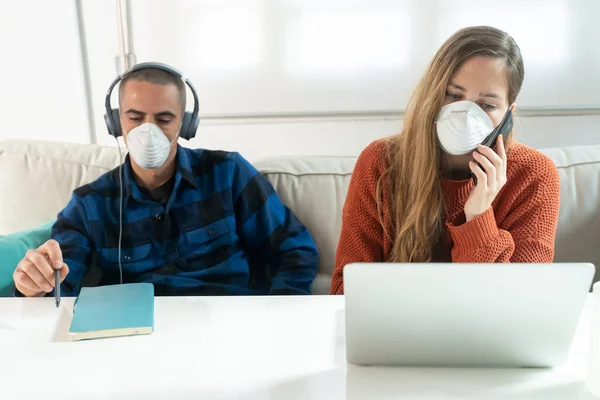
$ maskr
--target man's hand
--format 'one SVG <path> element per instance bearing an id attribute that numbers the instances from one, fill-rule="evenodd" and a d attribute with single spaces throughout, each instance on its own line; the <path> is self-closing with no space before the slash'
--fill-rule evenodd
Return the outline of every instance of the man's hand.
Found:
<path id="1" fill-rule="evenodd" d="M 62 283 L 69 272 L 69 268 L 63 261 L 62 253 L 59 245 L 56 241 L 51 239 L 35 250 L 29 250 L 24 257 L 19 263 L 13 275 L 16 288 L 19 292 L 28 297 L 41 296 L 52 291 L 55 285 L 54 270 L 60 270 L 60 282 Z"/>

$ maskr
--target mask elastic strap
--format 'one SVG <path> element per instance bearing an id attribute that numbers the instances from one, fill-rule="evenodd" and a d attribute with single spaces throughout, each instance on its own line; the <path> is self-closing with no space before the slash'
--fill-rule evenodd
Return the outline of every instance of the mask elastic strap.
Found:
<path id="1" fill-rule="evenodd" d="M 183 117 L 181 122 L 176 135 L 174 139 L 173 140 L 169 142 L 169 146 L 170 146 L 176 141 L 180 138 L 181 130 L 183 123 Z M 164 135 L 164 132 L 163 133 Z"/>

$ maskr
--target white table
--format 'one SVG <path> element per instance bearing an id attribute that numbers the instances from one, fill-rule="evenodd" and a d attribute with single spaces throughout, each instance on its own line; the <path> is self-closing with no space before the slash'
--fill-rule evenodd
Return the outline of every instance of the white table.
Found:
<path id="1" fill-rule="evenodd" d="M 64 299 L 60 308 L 56 310 L 53 298 L 31 299 L 0 299 L 0 399 L 80 399 L 84 398 L 137 399 L 325 399 L 448 399 L 453 398 L 502 399 L 593 399 L 585 387 L 590 328 L 589 307 L 582 317 L 567 366 L 549 370 L 384 368 L 347 366 L 345 361 L 344 302 L 341 296 L 209 298 L 155 298 L 155 331 L 152 335 L 77 342 L 68 342 L 67 333 L 71 318 L 73 299 Z"/>

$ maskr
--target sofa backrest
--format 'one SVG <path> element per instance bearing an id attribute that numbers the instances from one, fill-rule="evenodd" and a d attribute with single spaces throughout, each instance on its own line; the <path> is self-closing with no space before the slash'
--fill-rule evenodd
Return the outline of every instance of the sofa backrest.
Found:
<path id="1" fill-rule="evenodd" d="M 34 227 L 55 218 L 57 214 L 67 203 L 74 189 L 93 180 L 118 165 L 119 157 L 115 148 L 91 145 L 31 142 L 21 141 L 0 141 L 0 187 L 4 188 L 0 202 L 0 235 Z M 320 251 L 320 272 L 314 284 L 313 294 L 324 294 L 328 291 L 341 225 L 342 210 L 356 157 L 274 157 L 253 163 L 273 185 L 283 200 L 309 229 Z M 543 150 L 558 166 L 561 182 L 561 202 L 559 224 L 556 239 L 555 262 L 591 262 L 600 267 L 600 146 L 557 148 Z M 596 272 L 596 280 L 600 280 L 600 272 Z"/>
<path id="2" fill-rule="evenodd" d="M 320 252 L 320 269 L 318 278 L 315 282 L 313 293 L 324 294 L 329 285 L 334 264 L 336 249 L 341 228 L 342 209 L 356 158 L 323 158 L 299 157 L 297 158 L 273 158 L 260 161 L 254 164 L 272 183 L 282 199 L 305 224 L 315 239 Z M 559 171 L 561 183 L 561 202 L 555 249 L 555 262 L 590 262 L 597 266 L 595 281 L 600 280 L 600 146 L 573 147 L 545 149 L 540 150 L 553 160 Z"/>
<path id="3" fill-rule="evenodd" d="M 341 229 L 342 215 L 342 210 L 356 158 L 352 157 L 345 158 L 337 157 L 284 157 L 267 159 L 255 163 L 256 168 L 272 183 L 282 200 L 306 226 L 315 241 L 319 252 L 319 272 L 313 284 L 313 294 L 328 294 L 334 265 L 335 254 Z"/>
<path id="4" fill-rule="evenodd" d="M 12 140 L 14 141 L 0 141 L 0 186 L 3 190 L 0 199 L 0 235 L 32 228 L 56 218 L 58 212 L 66 206 L 74 189 L 92 181 L 119 165 L 119 155 L 116 148 L 94 145 Z"/>
<path id="5" fill-rule="evenodd" d="M 578 146 L 558 148 L 542 149 L 541 151 L 553 160 L 559 171 L 561 186 L 561 194 L 559 218 L 555 244 L 555 262 L 592 262 L 596 267 L 596 273 L 594 281 L 600 281 L 600 145 L 593 146 Z"/>

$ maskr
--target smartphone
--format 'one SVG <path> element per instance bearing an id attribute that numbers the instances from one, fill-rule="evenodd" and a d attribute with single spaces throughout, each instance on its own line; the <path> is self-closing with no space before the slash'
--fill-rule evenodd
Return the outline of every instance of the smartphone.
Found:
<path id="1" fill-rule="evenodd" d="M 498 126 L 482 141 L 481 145 L 486 146 L 492 148 L 495 144 L 497 140 L 499 135 L 506 137 L 511 131 L 513 127 L 513 118 L 512 116 L 514 108 L 514 105 L 511 105 Z M 477 179 L 475 175 L 471 171 L 471 177 L 473 180 L 475 185 L 477 185 Z M 479 163 L 475 161 L 475 163 L 485 171 L 485 170 Z"/>

